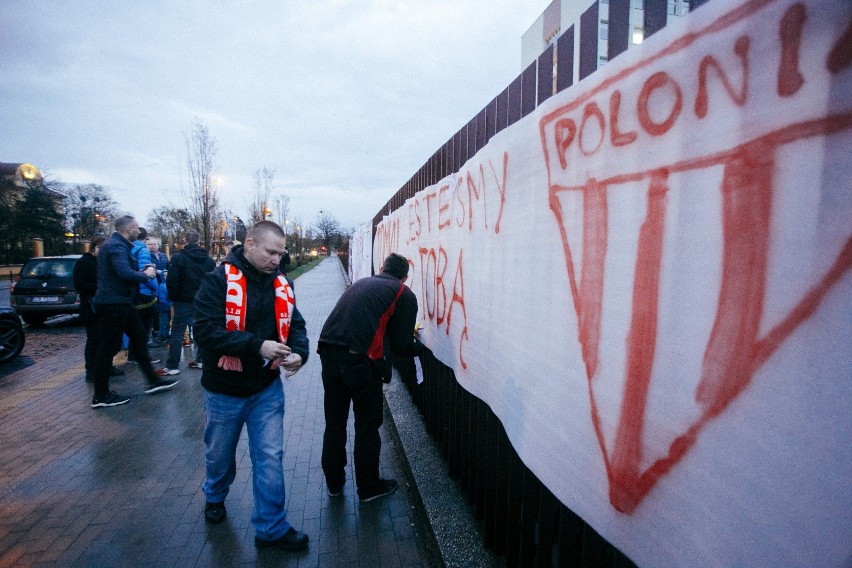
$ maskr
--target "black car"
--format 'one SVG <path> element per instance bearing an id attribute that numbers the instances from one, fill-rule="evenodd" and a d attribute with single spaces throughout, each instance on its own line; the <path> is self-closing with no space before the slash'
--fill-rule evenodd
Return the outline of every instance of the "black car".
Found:
<path id="1" fill-rule="evenodd" d="M 60 314 L 75 314 L 80 312 L 79 295 L 73 284 L 73 267 L 81 255 L 33 257 L 24 264 L 19 275 L 10 292 L 10 304 L 26 323 L 33 325 L 40 325 L 49 317 Z"/>
<path id="2" fill-rule="evenodd" d="M 5 363 L 13 359 L 20 354 L 25 344 L 25 333 L 19 316 L 13 309 L 7 306 L 0 306 L 0 364 Z"/>

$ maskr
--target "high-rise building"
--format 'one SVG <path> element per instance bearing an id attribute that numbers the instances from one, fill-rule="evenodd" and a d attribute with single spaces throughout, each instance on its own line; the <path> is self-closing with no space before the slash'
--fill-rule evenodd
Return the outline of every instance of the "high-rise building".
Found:
<path id="1" fill-rule="evenodd" d="M 551 3 L 522 36 L 522 54 L 521 69 L 525 68 L 537 58 L 549 45 L 554 44 L 563 33 L 569 30 L 579 30 L 583 18 L 583 25 L 596 11 L 598 54 L 596 69 L 602 67 L 609 59 L 608 49 L 610 29 L 609 14 L 610 0 L 597 0 L 593 2 L 586 0 L 553 0 Z M 630 3 L 627 45 L 628 49 L 642 43 L 645 36 L 644 24 L 645 18 L 645 0 L 624 0 Z M 691 0 L 667 0 L 666 18 L 668 23 L 672 18 L 680 17 L 689 12 Z M 572 84 L 580 78 L 580 41 L 573 41 L 574 53 L 572 59 L 574 64 Z"/>

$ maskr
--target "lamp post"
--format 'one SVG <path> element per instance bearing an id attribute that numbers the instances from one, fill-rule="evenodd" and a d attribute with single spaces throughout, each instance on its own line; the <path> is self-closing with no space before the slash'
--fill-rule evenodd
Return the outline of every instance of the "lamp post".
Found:
<path id="1" fill-rule="evenodd" d="M 271 214 L 272 213 L 271 209 L 267 206 L 262 207 L 262 220 L 265 221 L 267 216 Z"/>

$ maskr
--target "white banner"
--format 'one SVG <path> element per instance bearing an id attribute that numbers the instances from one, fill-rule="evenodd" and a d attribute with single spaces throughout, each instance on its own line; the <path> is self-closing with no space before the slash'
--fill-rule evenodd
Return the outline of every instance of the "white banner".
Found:
<path id="1" fill-rule="evenodd" d="M 349 264 L 349 270 L 350 282 L 354 282 L 359 279 L 371 275 L 372 261 L 372 224 L 368 224 L 357 229 L 350 239 Z"/>
<path id="2" fill-rule="evenodd" d="M 411 259 L 410 287 L 418 295 L 425 342 L 465 388 L 491 406 L 526 465 L 563 502 L 641 566 L 851 566 L 852 562 L 852 121 L 852 4 L 847 0 L 712 1 L 626 53 L 498 135 L 455 174 L 419 193 L 379 224 L 374 245 L 374 266 L 393 250 Z"/>

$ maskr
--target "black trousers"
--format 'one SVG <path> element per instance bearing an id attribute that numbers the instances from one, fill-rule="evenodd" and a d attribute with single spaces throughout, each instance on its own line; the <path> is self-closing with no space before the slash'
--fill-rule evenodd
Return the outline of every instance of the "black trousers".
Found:
<path id="1" fill-rule="evenodd" d="M 147 337 L 151 334 L 154 319 L 158 319 L 158 308 L 155 297 L 140 295 L 136 296 L 135 304 L 135 308 L 139 316 L 139 320 L 145 331 L 146 339 L 146 346 L 148 341 Z M 140 357 L 135 347 L 131 343 L 128 353 L 128 359 L 138 361 Z"/>
<path id="2" fill-rule="evenodd" d="M 365 355 L 349 353 L 347 349 L 323 347 L 320 351 L 324 392 L 324 410 L 326 423 L 323 441 L 322 466 L 329 489 L 336 491 L 343 487 L 345 479 L 347 428 L 350 404 L 353 408 L 355 421 L 354 455 L 355 478 L 359 495 L 374 492 L 380 481 L 379 460 L 381 448 L 379 429 L 383 422 L 382 380 L 374 365 Z"/>
<path id="3" fill-rule="evenodd" d="M 94 373 L 96 361 L 97 351 L 99 340 L 99 323 L 96 316 L 93 314 L 86 317 L 85 321 L 86 335 L 86 341 L 84 351 L 85 370 L 87 374 Z"/>
<path id="4" fill-rule="evenodd" d="M 94 379 L 95 397 L 100 398 L 105 397 L 109 392 L 109 374 L 114 357 L 121 348 L 123 333 L 128 336 L 131 348 L 139 355 L 137 361 L 139 366 L 149 383 L 155 383 L 159 381 L 151 364 L 147 346 L 147 331 L 141 323 L 138 312 L 131 304 L 99 304 L 96 306 L 98 321 L 98 344 L 94 372 Z"/>

